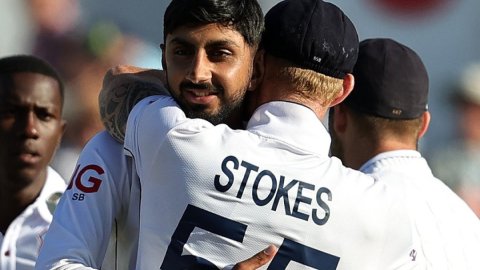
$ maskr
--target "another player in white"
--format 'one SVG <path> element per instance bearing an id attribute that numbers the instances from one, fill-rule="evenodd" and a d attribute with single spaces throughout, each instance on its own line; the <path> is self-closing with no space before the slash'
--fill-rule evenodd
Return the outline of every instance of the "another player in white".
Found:
<path id="1" fill-rule="evenodd" d="M 402 203 L 395 199 L 402 194 L 373 178 L 342 166 L 338 159 L 327 157 L 331 139 L 320 121 L 328 108 L 342 101 L 353 88 L 353 77 L 350 73 L 356 59 L 358 40 L 354 25 L 336 6 L 319 0 L 286 0 L 276 5 L 266 16 L 265 55 L 261 54 L 251 77 L 265 78 L 250 101 L 255 112 L 248 122 L 247 131 L 229 129 L 226 125 L 214 125 L 201 119 L 189 119 L 176 102 L 183 97 L 200 106 L 206 106 L 218 100 L 219 90 L 182 84 L 182 80 L 175 80 L 177 64 L 195 63 L 196 71 L 188 74 L 194 82 L 212 83 L 210 75 L 200 65 L 209 55 L 203 51 L 192 50 L 191 41 L 201 41 L 219 25 L 206 25 L 200 34 L 186 41 L 184 35 L 190 31 L 189 27 L 182 27 L 168 34 L 163 52 L 170 91 L 175 99 L 167 96 L 149 97 L 140 102 L 131 113 L 128 121 L 125 147 L 134 158 L 142 185 L 138 262 L 137 269 L 214 269 L 227 266 L 230 261 L 245 258 L 252 249 L 258 249 L 272 242 L 280 247 L 269 267 L 273 269 L 303 269 L 307 266 L 316 269 L 412 269 L 418 262 L 409 255 L 418 248 L 411 230 L 409 217 Z M 227 50 L 225 55 L 219 55 L 216 64 L 221 65 L 233 60 Z M 234 45 L 241 36 L 227 28 L 225 32 Z"/>
<path id="2" fill-rule="evenodd" d="M 33 270 L 45 234 L 52 219 L 52 215 L 57 202 L 65 188 L 65 182 L 58 173 L 48 166 L 62 137 L 65 127 L 65 122 L 62 118 L 63 96 L 63 85 L 56 71 L 46 62 L 33 56 L 25 55 L 16 55 L 0 59 L 0 270 Z"/>
<path id="3" fill-rule="evenodd" d="M 427 110 L 428 90 L 428 77 L 427 72 L 419 56 L 410 48 L 391 39 L 369 39 L 360 43 L 359 57 L 353 73 L 357 81 L 353 93 L 341 104 L 330 111 L 330 129 L 333 138 L 332 154 L 341 158 L 345 165 L 375 176 L 403 193 L 405 206 L 412 220 L 412 229 L 421 246 L 421 251 L 412 252 L 411 256 L 418 261 L 424 261 L 424 269 L 471 269 L 480 269 L 480 221 L 464 202 L 441 181 L 434 177 L 426 161 L 417 150 L 419 140 L 427 130 L 431 116 Z"/>

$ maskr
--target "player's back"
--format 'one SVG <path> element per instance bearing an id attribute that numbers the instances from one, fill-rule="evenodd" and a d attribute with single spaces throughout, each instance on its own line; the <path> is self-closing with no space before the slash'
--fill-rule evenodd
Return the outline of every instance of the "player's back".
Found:
<path id="1" fill-rule="evenodd" d="M 442 182 L 434 177 L 426 161 L 415 151 L 393 151 L 376 156 L 365 171 L 371 172 L 382 181 L 386 181 L 386 185 L 395 185 L 397 189 L 403 189 L 406 205 L 411 216 L 412 226 L 412 231 L 416 232 L 415 238 L 421 245 L 422 254 L 418 254 L 418 260 L 423 260 L 425 264 L 425 269 L 480 269 L 480 221 L 469 207 L 450 189 Z"/>
<path id="2" fill-rule="evenodd" d="M 248 131 L 232 130 L 225 125 L 213 126 L 201 119 L 183 121 L 167 132 L 164 140 L 160 139 L 157 145 L 143 145 L 148 148 L 149 156 L 135 156 L 141 159 L 139 171 L 142 184 L 141 223 L 139 247 L 138 269 L 181 269 L 202 263 L 210 266 L 223 267 L 227 264 L 248 258 L 253 252 L 273 243 L 279 247 L 279 252 L 269 265 L 270 269 L 303 269 L 307 266 L 317 269 L 386 269 L 415 264 L 408 255 L 414 247 L 410 238 L 411 233 L 404 206 L 395 200 L 395 192 L 373 178 L 342 166 L 338 159 L 328 157 L 329 135 L 310 109 L 295 104 L 280 102 L 263 106 L 250 121 Z M 146 131 L 147 126 L 139 126 L 138 130 L 145 131 L 139 137 L 140 151 L 142 136 L 147 139 L 153 135 Z"/>

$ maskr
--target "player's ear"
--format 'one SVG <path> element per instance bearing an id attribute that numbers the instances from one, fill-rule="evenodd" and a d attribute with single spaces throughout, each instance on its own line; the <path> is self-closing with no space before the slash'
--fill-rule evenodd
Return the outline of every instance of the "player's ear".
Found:
<path id="1" fill-rule="evenodd" d="M 255 54 L 254 60 L 253 63 L 253 67 L 252 74 L 250 82 L 248 89 L 249 91 L 253 91 L 257 89 L 260 85 L 263 80 L 264 74 L 264 56 L 265 52 L 263 49 L 259 49 Z"/>
<path id="2" fill-rule="evenodd" d="M 331 103 L 330 106 L 334 106 L 340 103 L 350 94 L 353 89 L 354 85 L 354 76 L 351 74 L 346 74 L 343 79 L 343 86 L 342 90 L 337 96 Z"/>
<path id="3" fill-rule="evenodd" d="M 424 136 L 428 129 L 430 122 L 431 118 L 431 114 L 427 111 L 422 114 L 422 122 L 418 137 L 418 138 L 422 138 Z"/>
<path id="4" fill-rule="evenodd" d="M 166 60 L 164 59 L 166 59 L 165 54 L 165 44 L 160 44 L 161 52 L 162 50 L 162 54 L 161 58 L 162 57 L 161 61 L 163 70 L 167 70 Z"/>

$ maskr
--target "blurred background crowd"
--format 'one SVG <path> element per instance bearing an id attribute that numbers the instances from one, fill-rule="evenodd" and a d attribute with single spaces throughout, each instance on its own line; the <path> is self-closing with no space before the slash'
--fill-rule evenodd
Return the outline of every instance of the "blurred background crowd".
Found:
<path id="1" fill-rule="evenodd" d="M 161 68 L 161 52 L 159 46 L 163 39 L 163 14 L 169 0 L 146 0 L 138 1 L 116 0 L 1 0 L 0 5 L 0 57 L 13 54 L 30 53 L 45 59 L 58 69 L 66 85 L 65 117 L 69 123 L 61 147 L 58 151 L 52 165 L 65 179 L 69 179 L 79 153 L 86 142 L 103 127 L 99 119 L 97 100 L 103 76 L 110 67 L 120 64 L 131 64 L 144 67 Z M 419 148 L 430 162 L 436 176 L 445 180 L 448 185 L 462 196 L 480 217 L 480 15 L 480 0 L 329 0 L 343 9 L 356 25 L 361 40 L 374 37 L 391 37 L 409 46 L 419 53 L 427 67 L 430 77 L 430 110 L 433 116 L 430 129 Z M 265 11 L 279 1 L 273 0 L 259 0 Z"/>

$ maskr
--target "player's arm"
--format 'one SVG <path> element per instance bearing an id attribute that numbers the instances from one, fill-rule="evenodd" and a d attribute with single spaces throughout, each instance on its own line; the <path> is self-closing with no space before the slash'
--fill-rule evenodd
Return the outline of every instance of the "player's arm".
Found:
<path id="1" fill-rule="evenodd" d="M 119 194 L 126 190 L 123 186 L 129 184 L 126 178 L 112 176 L 108 170 L 120 171 L 122 167 L 121 161 L 123 150 L 123 146 L 115 141 L 107 133 L 103 132 L 97 135 L 86 145 L 79 158 L 69 186 L 63 195 L 56 209 L 53 219 L 36 263 L 36 270 L 53 269 L 100 269 L 103 262 L 115 220 L 119 216 L 123 201 L 128 198 L 130 194 Z M 113 149 L 107 145 L 117 144 Z M 119 166 L 111 169 L 112 164 Z"/>
<path id="2" fill-rule="evenodd" d="M 131 110 L 137 102 L 148 96 L 155 95 L 170 95 L 163 84 L 166 81 L 164 72 L 160 70 L 148 69 L 144 69 L 132 66 L 118 66 L 109 70 L 105 75 L 102 88 L 99 96 L 100 114 L 103 123 L 106 129 L 117 141 L 124 142 L 125 131 L 128 115 Z"/>

